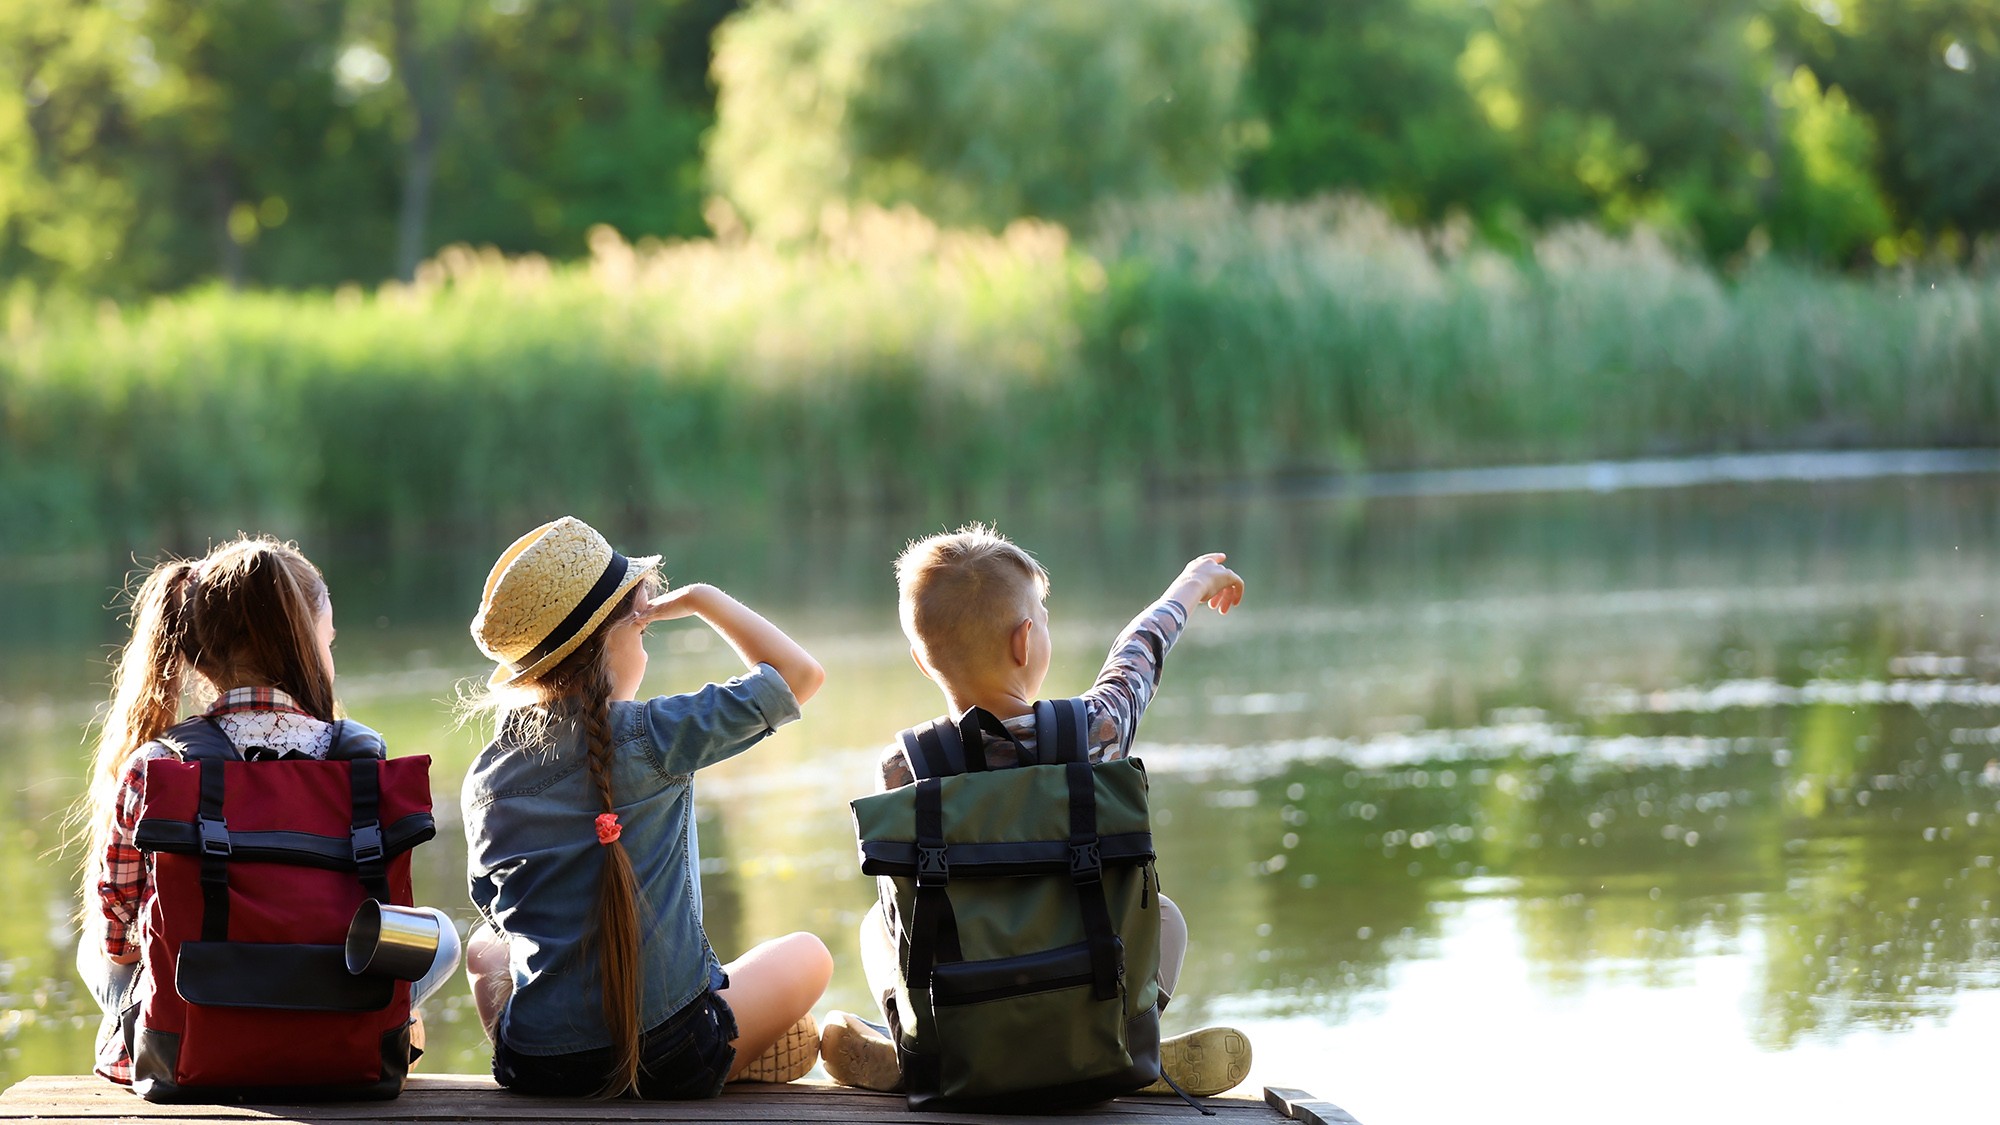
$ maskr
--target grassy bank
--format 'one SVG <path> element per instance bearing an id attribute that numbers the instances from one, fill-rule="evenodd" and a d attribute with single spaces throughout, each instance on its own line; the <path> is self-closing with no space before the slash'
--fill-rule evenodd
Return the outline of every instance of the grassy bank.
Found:
<path id="1" fill-rule="evenodd" d="M 702 511 L 746 505 L 804 512 L 908 503 L 956 507 L 991 496 L 1153 488 L 1245 475 L 1812 446 L 1989 444 L 2000 431 L 2000 279 L 1959 275 L 1840 278 L 1767 263 L 1727 281 L 1643 235 L 1620 240 L 1581 230 L 1550 233 L 1524 260 L 1397 227 L 1369 208 L 1332 202 L 1280 208 L 1205 198 L 1116 212 L 1087 246 L 1054 227 L 1021 225 L 1000 236 L 941 231 L 910 215 L 861 214 L 823 246 L 794 252 L 729 241 L 634 248 L 604 234 L 589 260 L 567 266 L 450 250 L 413 286 L 325 295 L 198 293 L 120 310 L 14 303 L 0 345 L 0 508 L 10 549 L 161 536 L 217 524 L 410 528 L 544 514 Z"/>

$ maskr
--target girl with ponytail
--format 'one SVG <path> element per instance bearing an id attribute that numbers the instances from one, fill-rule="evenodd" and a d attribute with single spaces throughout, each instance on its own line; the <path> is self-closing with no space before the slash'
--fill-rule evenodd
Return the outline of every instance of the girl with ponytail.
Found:
<path id="1" fill-rule="evenodd" d="M 138 586 L 131 608 L 132 633 L 117 662 L 110 705 L 102 717 L 87 790 L 69 821 L 88 845 L 82 886 L 84 936 L 78 948 L 78 968 L 106 1015 L 98 1040 L 97 1070 L 112 1080 L 130 1082 L 130 1060 L 117 1017 L 140 994 L 142 924 L 151 890 L 148 868 L 133 839 L 145 791 L 147 761 L 181 754 L 169 731 L 181 721 L 183 702 L 192 698 L 240 752 L 255 748 L 273 754 L 325 758 L 338 737 L 378 737 L 351 721 L 336 727 L 332 603 L 322 574 L 294 545 L 266 537 L 242 538 L 221 545 L 199 560 L 172 559 L 156 565 Z M 413 989 L 413 1001 L 435 990 L 456 966 L 457 939 L 447 923 L 434 970 Z"/>
<path id="2" fill-rule="evenodd" d="M 730 1078 L 785 1082 L 805 1074 L 817 1056 L 817 1032 L 808 1013 L 831 976 L 831 958 L 820 939 L 801 932 L 765 942 L 724 966 L 709 947 L 702 926 L 692 776 L 698 769 L 738 754 L 797 716 L 825 676 L 811 656 L 764 618 L 710 585 L 689 585 L 659 595 L 658 556 L 628 560 L 580 520 L 565 516 L 520 538 L 503 553 L 486 580 L 472 636 L 497 666 L 472 708 L 495 716 L 495 736 L 467 774 L 462 800 L 471 895 L 486 920 L 469 941 L 467 967 L 478 1009 L 495 1046 L 494 1075 L 506 1087 L 540 1095 L 669 1098 L 713 1097 Z M 696 615 L 729 642 L 747 667 L 743 676 L 687 694 L 636 699 L 648 660 L 642 638 L 650 622 Z"/>

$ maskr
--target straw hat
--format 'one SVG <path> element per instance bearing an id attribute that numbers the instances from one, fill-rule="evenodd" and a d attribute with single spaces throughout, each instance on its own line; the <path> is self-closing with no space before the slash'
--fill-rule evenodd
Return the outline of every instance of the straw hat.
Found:
<path id="1" fill-rule="evenodd" d="M 481 651 L 499 664 L 489 679 L 489 686 L 498 687 L 532 677 L 559 663 L 589 636 L 628 592 L 659 565 L 659 555 L 628 559 L 614 550 L 600 533 L 576 518 L 566 516 L 541 526 L 514 542 L 498 559 L 485 582 L 481 603 L 470 630 Z"/>

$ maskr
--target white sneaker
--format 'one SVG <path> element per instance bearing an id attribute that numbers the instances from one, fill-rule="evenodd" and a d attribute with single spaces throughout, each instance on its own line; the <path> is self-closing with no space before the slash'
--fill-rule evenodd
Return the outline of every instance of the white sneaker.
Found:
<path id="1" fill-rule="evenodd" d="M 1161 1065 L 1164 1078 L 1137 1093 L 1170 1095 L 1174 1092 L 1165 1079 L 1169 1078 L 1190 1096 L 1211 1096 L 1232 1089 L 1247 1077 L 1253 1059 L 1250 1043 L 1243 1031 L 1228 1027 L 1207 1027 L 1165 1039 L 1161 1045 Z"/>
<path id="2" fill-rule="evenodd" d="M 826 1013 L 826 1023 L 820 1038 L 820 1054 L 829 1077 L 839 1084 L 884 1092 L 901 1092 L 902 1076 L 895 1046 L 884 1027 L 866 1021 L 851 1013 L 834 1010 Z"/>

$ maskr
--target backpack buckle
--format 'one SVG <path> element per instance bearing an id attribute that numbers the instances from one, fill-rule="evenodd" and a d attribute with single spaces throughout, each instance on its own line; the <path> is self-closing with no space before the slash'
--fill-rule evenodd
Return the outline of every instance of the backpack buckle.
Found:
<path id="1" fill-rule="evenodd" d="M 1101 877 L 1101 856 L 1098 842 L 1094 839 L 1083 843 L 1072 842 L 1069 846 L 1069 870 L 1073 881 L 1079 883 L 1097 882 Z"/>
<path id="2" fill-rule="evenodd" d="M 351 835 L 353 858 L 356 865 L 366 865 L 376 863 L 382 860 L 385 853 L 382 834 L 378 823 L 371 823 L 353 828 Z"/>
<path id="3" fill-rule="evenodd" d="M 220 819 L 197 816 L 197 823 L 201 855 L 227 858 L 232 853 L 232 845 L 226 823 Z"/>
<path id="4" fill-rule="evenodd" d="M 930 846 L 921 844 L 917 846 L 918 858 L 918 869 L 917 873 L 919 886 L 942 886 L 948 882 L 949 871 L 945 846 Z"/>

